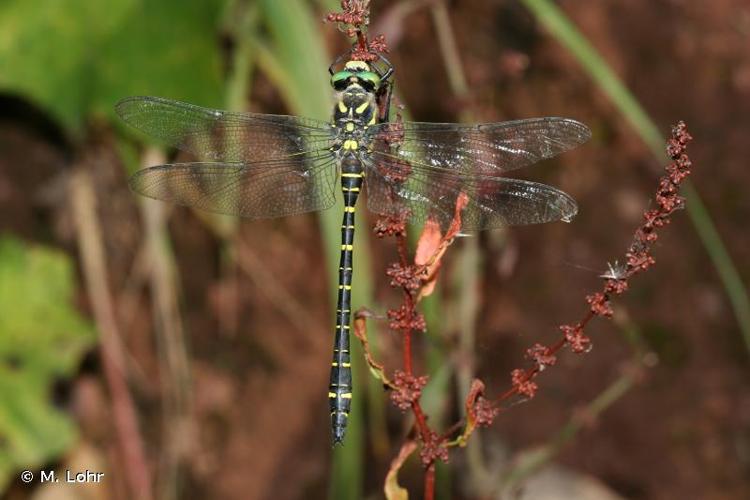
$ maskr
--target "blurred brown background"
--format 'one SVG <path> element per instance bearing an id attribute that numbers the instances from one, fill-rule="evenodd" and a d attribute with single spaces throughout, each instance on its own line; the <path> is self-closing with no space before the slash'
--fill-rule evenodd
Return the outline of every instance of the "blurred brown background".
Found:
<path id="1" fill-rule="evenodd" d="M 158 164 L 166 153 L 143 146 L 118 123 L 110 110 L 118 96 L 155 93 L 211 107 L 309 115 L 331 104 L 325 90 L 328 63 L 346 48 L 345 36 L 319 20 L 338 2 L 185 2 L 115 2 L 104 18 L 83 0 L 58 8 L 51 1 L 8 1 L 0 7 L 0 238 L 0 298 L 1 356 L 6 383 L 0 383 L 0 466 L 6 498 L 138 498 L 130 446 L 139 440 L 154 498 L 380 498 L 387 468 L 408 428 L 407 418 L 387 403 L 387 394 L 360 386 L 362 433 L 335 461 L 331 450 L 326 395 L 333 316 L 329 267 L 337 265 L 337 254 L 327 250 L 323 220 L 314 214 L 267 221 L 226 221 L 158 203 L 145 203 L 127 189 L 127 175 L 139 164 Z M 599 287 L 599 275 L 624 252 L 652 196 L 663 164 L 592 76 L 528 7 L 535 2 L 469 0 L 438 2 L 373 1 L 372 33 L 387 33 L 399 97 L 412 119 L 423 121 L 497 121 L 549 115 L 574 117 L 590 126 L 594 139 L 577 150 L 518 174 L 557 186 L 576 197 L 580 211 L 573 223 L 515 228 L 480 235 L 472 348 L 461 347 L 464 241 L 450 248 L 438 296 L 430 305 L 438 319 L 417 354 L 438 353 L 444 384 L 430 399 L 448 424 L 461 416 L 461 375 L 475 370 L 493 395 L 504 391 L 527 346 L 557 339 L 557 325 L 574 321 L 585 312 L 584 296 Z M 590 326 L 594 347 L 589 355 L 562 354 L 556 366 L 539 376 L 540 392 L 533 401 L 510 408 L 476 439 L 474 451 L 457 450 L 439 471 L 438 498 L 608 498 L 605 493 L 633 499 L 750 499 L 750 352 L 727 291 L 691 217 L 676 213 L 655 249 L 656 267 L 633 281 L 631 291 L 615 301 L 615 319 Z M 558 5 L 632 92 L 665 137 L 675 122 L 685 120 L 694 139 L 688 151 L 695 167 L 692 180 L 734 266 L 732 279 L 746 282 L 750 272 L 747 187 L 750 144 L 750 5 L 743 0 L 558 1 Z M 399 300 L 383 271 L 396 252 L 391 241 L 375 239 L 361 209 L 357 228 L 370 254 L 369 272 L 355 274 L 354 285 L 371 291 L 369 307 L 381 311 Z M 504 488 L 526 450 L 552 443 L 571 422 L 578 432 L 522 486 Z M 105 483 L 85 486 L 22 484 L 20 470 L 105 470 Z M 469 93 L 458 97 L 447 74 L 436 11 L 446 7 Z M 135 434 L 118 434 L 118 388 L 127 390 L 139 429 Z M 381 337 L 382 355 L 390 369 L 398 366 L 397 342 L 374 323 L 370 334 Z M 421 496 L 421 469 L 415 459 L 400 474 L 415 499 Z M 593 411 L 590 403 L 619 381 L 629 382 L 604 411 Z M 107 39 L 68 36 L 74 29 L 107 30 Z M 101 353 L 118 353 L 109 376 Z M 41 248 L 55 256 L 46 265 L 33 257 Z M 318 46 L 326 65 L 311 67 Z M 101 19 L 92 26 L 74 24 L 73 19 Z M 32 404 L 18 394 L 40 394 Z M 748 305 L 735 293 L 737 311 Z M 71 45 L 47 46 L 59 37 Z"/>

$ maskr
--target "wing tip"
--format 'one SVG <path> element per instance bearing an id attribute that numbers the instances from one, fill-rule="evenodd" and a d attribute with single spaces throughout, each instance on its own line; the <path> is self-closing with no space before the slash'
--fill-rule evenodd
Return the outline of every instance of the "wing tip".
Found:
<path id="1" fill-rule="evenodd" d="M 556 191 L 561 195 L 558 205 L 559 215 L 556 219 L 566 223 L 571 223 L 573 219 L 578 213 L 578 204 L 572 196 L 562 190 L 556 189 Z"/>
<path id="2" fill-rule="evenodd" d="M 154 198 L 144 187 L 143 181 L 148 174 L 156 170 L 161 170 L 160 166 L 154 166 L 140 169 L 130 176 L 127 182 L 129 188 L 133 193 L 151 198 Z"/>
<path id="3" fill-rule="evenodd" d="M 115 111 L 122 119 L 126 120 L 129 115 L 128 110 L 132 103 L 142 101 L 149 98 L 146 96 L 128 96 L 117 101 L 114 106 Z"/>
<path id="4" fill-rule="evenodd" d="M 573 119 L 569 119 L 575 126 L 578 130 L 579 139 L 581 143 L 584 143 L 591 139 L 592 135 L 592 131 L 587 125 L 579 121 Z"/>
<path id="5" fill-rule="evenodd" d="M 548 120 L 565 124 L 569 130 L 573 131 L 579 144 L 584 143 L 591 139 L 592 135 L 591 129 L 584 123 L 575 119 L 566 117 L 549 117 Z"/>

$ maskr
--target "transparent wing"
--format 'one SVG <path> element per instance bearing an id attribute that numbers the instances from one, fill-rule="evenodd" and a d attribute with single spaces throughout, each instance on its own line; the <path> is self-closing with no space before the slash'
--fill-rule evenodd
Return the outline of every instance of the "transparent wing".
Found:
<path id="1" fill-rule="evenodd" d="M 569 195 L 551 186 L 523 180 L 493 176 L 469 176 L 449 171 L 424 168 L 418 165 L 409 165 L 402 162 L 381 163 L 368 165 L 366 184 L 369 210 L 385 215 L 396 215 L 405 211 L 412 222 L 422 223 L 432 215 L 444 230 L 449 226 L 454 216 L 457 198 L 463 191 L 468 197 L 469 203 L 462 213 L 461 233 L 496 228 L 501 226 L 534 224 L 560 220 L 569 221 L 577 212 L 577 205 Z"/>
<path id="2" fill-rule="evenodd" d="M 193 154 L 200 160 L 223 162 L 254 162 L 293 157 L 312 151 L 330 148 L 333 142 L 331 125 L 320 121 L 290 116 L 230 112 L 205 108 L 186 103 L 155 97 L 139 97 L 124 98 L 115 107 L 116 111 L 123 120 L 135 128 L 166 144 Z"/>
<path id="3" fill-rule="evenodd" d="M 336 173 L 333 159 L 326 155 L 314 159 L 309 155 L 294 159 L 272 160 L 249 163 L 187 163 L 162 165 L 141 170 L 132 176 L 129 182 L 132 190 L 149 197 L 213 212 L 252 218 L 270 218 L 330 208 L 335 202 L 334 188 Z"/>
<path id="4" fill-rule="evenodd" d="M 583 124 L 571 119 L 552 117 L 473 125 L 402 122 L 384 123 L 373 127 L 369 132 L 373 146 L 373 158 L 384 157 L 391 160 L 401 160 L 429 168 L 474 175 L 495 176 L 557 155 L 581 144 L 591 138 L 590 130 Z"/>

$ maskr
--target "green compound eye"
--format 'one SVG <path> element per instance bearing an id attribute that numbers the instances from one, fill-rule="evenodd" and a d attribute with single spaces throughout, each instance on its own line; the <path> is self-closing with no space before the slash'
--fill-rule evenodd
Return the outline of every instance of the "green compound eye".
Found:
<path id="1" fill-rule="evenodd" d="M 353 76 L 353 73 L 349 71 L 340 71 L 333 74 L 331 78 L 331 84 L 334 89 L 339 90 L 343 90 L 347 85 L 349 78 Z"/>
<path id="2" fill-rule="evenodd" d="M 369 90 L 373 90 L 379 87 L 381 81 L 380 77 L 376 73 L 367 71 L 357 73 L 357 77 L 362 81 L 365 87 Z"/>

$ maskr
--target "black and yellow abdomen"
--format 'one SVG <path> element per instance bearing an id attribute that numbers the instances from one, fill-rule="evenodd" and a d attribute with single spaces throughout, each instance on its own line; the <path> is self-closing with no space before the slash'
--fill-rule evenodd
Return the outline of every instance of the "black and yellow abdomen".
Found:
<path id="1" fill-rule="evenodd" d="M 350 350 L 351 307 L 351 295 L 353 267 L 354 223 L 355 206 L 363 181 L 363 172 L 361 164 L 355 157 L 345 157 L 341 165 L 341 182 L 344 199 L 344 213 L 341 230 L 342 238 L 339 272 L 334 347 L 329 389 L 329 397 L 333 438 L 334 444 L 340 443 L 343 439 L 351 407 L 352 391 L 352 376 Z"/>

